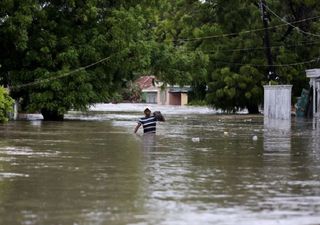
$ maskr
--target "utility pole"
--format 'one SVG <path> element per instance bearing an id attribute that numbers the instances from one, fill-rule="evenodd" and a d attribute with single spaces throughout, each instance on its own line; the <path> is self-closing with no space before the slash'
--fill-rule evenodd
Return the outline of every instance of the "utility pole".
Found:
<path id="1" fill-rule="evenodd" d="M 268 31 L 269 25 L 269 18 L 268 14 L 266 10 L 266 1 L 264 0 L 260 0 L 260 8 L 263 22 L 264 28 L 264 43 L 266 50 L 266 55 L 268 63 L 268 73 L 267 77 L 269 81 L 274 80 L 276 79 L 276 75 L 274 66 L 272 56 L 270 45 L 269 30 Z"/>

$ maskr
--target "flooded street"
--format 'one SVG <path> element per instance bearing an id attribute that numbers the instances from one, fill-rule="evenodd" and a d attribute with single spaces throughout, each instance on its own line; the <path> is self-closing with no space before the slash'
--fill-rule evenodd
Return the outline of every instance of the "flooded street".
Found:
<path id="1" fill-rule="evenodd" d="M 260 225 L 280 224 L 291 225 L 320 225 L 320 122 L 316 120 L 300 120 L 293 118 L 291 122 L 265 121 L 262 116 L 233 115 L 221 115 L 210 109 L 193 107 L 159 107 L 153 106 L 151 110 L 161 110 L 166 117 L 167 122 L 158 124 L 157 136 L 143 136 L 140 129 L 139 135 L 134 135 L 133 130 L 144 106 L 119 105 L 98 105 L 85 114 L 72 112 L 66 116 L 67 120 L 63 122 L 45 122 L 40 120 L 18 121 L 0 125 L 0 224 L 9 225 L 21 224 L 26 225 L 40 224 L 44 225 L 97 224 L 120 225 L 124 224 L 151 225 L 221 224 Z"/>

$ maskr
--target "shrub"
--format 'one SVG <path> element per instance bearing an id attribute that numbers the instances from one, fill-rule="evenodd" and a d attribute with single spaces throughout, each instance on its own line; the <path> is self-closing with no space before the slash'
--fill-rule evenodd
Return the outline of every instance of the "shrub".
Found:
<path id="1" fill-rule="evenodd" d="M 1 87 L 0 88 L 0 122 L 2 123 L 8 121 L 9 117 L 9 113 L 13 112 L 13 108 L 14 100 L 9 96 L 8 92 L 5 88 Z"/>

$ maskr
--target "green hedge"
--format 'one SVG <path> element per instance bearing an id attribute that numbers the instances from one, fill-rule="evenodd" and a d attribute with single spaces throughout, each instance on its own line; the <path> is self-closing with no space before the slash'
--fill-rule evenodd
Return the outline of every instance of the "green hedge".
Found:
<path id="1" fill-rule="evenodd" d="M 2 123 L 8 121 L 9 117 L 9 112 L 10 114 L 13 110 L 13 107 L 14 101 L 9 95 L 7 90 L 5 88 L 1 87 L 0 88 L 0 123 Z"/>

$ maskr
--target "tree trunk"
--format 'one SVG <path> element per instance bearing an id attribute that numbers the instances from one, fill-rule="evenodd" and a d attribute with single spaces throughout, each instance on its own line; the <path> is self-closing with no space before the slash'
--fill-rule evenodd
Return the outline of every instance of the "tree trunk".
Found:
<path id="1" fill-rule="evenodd" d="M 41 114 L 42 114 L 45 121 L 62 121 L 64 119 L 64 115 L 59 114 L 57 110 L 51 110 L 45 109 L 41 109 Z"/>
<path id="2" fill-rule="evenodd" d="M 254 104 L 255 105 L 248 105 L 247 107 L 249 114 L 260 114 L 259 110 L 258 105 Z"/>

